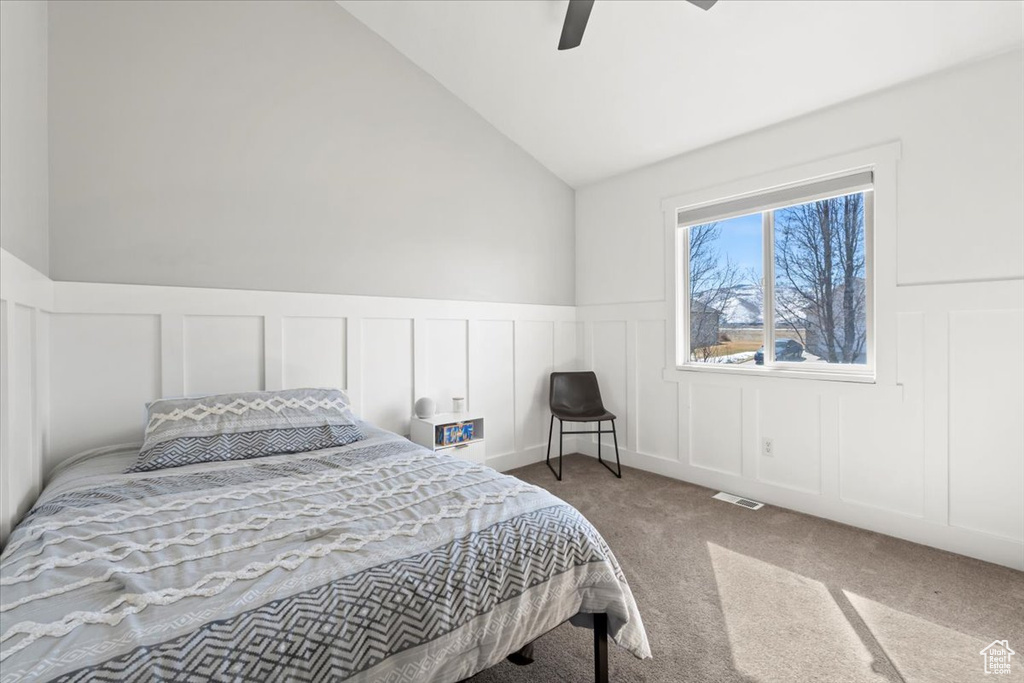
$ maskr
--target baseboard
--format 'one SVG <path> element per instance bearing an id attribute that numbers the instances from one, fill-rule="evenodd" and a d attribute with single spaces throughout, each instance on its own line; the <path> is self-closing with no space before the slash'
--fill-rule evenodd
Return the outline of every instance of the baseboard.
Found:
<path id="1" fill-rule="evenodd" d="M 522 451 L 503 454 L 486 458 L 486 465 L 502 472 L 544 461 L 546 457 L 547 443 L 541 445 L 533 446 Z M 563 453 L 568 454 L 578 452 L 579 444 L 579 437 L 565 437 L 563 445 Z M 557 444 L 553 443 L 551 449 L 552 458 L 557 458 Z"/>
<path id="2" fill-rule="evenodd" d="M 952 526 L 942 525 L 926 520 L 823 496 L 786 489 L 737 476 L 696 467 L 674 460 L 635 452 L 620 448 L 620 457 L 623 465 L 705 487 L 755 499 L 770 505 L 788 509 L 989 562 L 1024 571 L 1024 543 L 1010 539 Z M 581 439 L 576 452 L 597 458 L 597 443 Z M 611 448 L 602 448 L 602 455 L 606 456 Z"/>
<path id="3" fill-rule="evenodd" d="M 507 471 L 528 465 L 544 460 L 545 456 L 544 447 L 537 446 L 521 451 L 508 453 L 492 457 L 486 458 L 486 465 L 502 472 Z"/>

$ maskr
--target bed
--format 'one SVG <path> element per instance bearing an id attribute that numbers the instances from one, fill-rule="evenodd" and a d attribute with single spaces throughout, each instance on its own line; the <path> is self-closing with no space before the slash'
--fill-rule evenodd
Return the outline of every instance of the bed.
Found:
<path id="1" fill-rule="evenodd" d="M 139 444 L 91 450 L 60 465 L 35 505 L 12 533 L 0 561 L 0 681 L 349 681 L 460 681 L 501 661 L 565 621 L 595 628 L 596 676 L 607 676 L 603 636 L 640 658 L 651 656 L 642 621 L 622 571 L 602 537 L 577 510 L 542 489 L 484 467 L 430 451 L 359 420 L 363 438 L 343 446 L 241 460 L 204 463 L 125 473 L 139 453 Z"/>

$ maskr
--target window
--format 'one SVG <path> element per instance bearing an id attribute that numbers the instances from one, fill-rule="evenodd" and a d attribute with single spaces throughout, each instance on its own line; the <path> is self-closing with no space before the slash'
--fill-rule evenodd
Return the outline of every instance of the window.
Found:
<path id="1" fill-rule="evenodd" d="M 872 204 L 872 173 L 864 172 L 677 211 L 677 366 L 772 372 L 787 371 L 836 375 L 871 376 L 873 369 L 871 258 Z"/>
<path id="2" fill-rule="evenodd" d="M 690 311 L 689 316 L 689 361 L 697 363 L 738 364 L 752 361 L 764 338 L 763 251 L 762 218 L 759 213 L 691 226 L 688 230 Z"/>

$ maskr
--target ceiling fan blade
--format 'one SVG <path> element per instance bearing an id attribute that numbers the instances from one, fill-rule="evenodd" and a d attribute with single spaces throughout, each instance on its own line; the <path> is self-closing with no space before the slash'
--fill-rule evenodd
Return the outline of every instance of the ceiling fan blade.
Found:
<path id="1" fill-rule="evenodd" d="M 718 0 L 686 0 L 696 6 L 704 10 L 708 10 L 715 5 Z"/>
<path id="2" fill-rule="evenodd" d="M 572 49 L 580 45 L 595 0 L 570 0 L 567 10 L 559 43 L 558 50 Z"/>

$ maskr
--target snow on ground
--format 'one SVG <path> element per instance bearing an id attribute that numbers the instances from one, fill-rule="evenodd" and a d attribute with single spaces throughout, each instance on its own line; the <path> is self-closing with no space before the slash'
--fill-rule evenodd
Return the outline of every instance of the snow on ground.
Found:
<path id="1" fill-rule="evenodd" d="M 755 352 L 751 351 L 749 352 L 743 352 L 722 356 L 718 356 L 709 358 L 703 362 L 719 364 L 735 364 L 748 362 L 754 359 Z"/>

